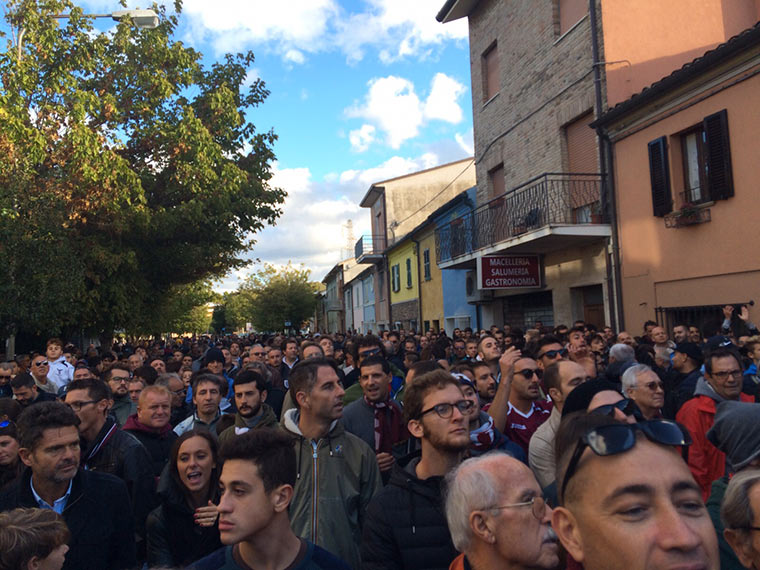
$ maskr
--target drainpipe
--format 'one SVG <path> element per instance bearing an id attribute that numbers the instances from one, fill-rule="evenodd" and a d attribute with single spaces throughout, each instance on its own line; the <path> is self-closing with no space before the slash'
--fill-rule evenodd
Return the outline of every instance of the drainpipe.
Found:
<path id="1" fill-rule="evenodd" d="M 598 141 L 599 161 L 602 179 L 602 188 L 601 195 L 602 209 L 611 227 L 611 252 L 607 249 L 606 256 L 606 265 L 608 293 L 612 293 L 610 297 L 609 308 L 612 328 L 618 332 L 624 329 L 620 280 L 619 239 L 617 227 L 617 217 L 613 178 L 612 148 L 609 138 L 601 127 L 596 128 Z M 601 67 L 602 63 L 599 56 L 599 41 L 596 4 L 598 0 L 589 0 L 589 16 L 591 27 L 592 51 L 595 97 L 595 118 L 597 122 L 601 117 L 603 109 L 603 100 L 601 78 Z"/>
<path id="2" fill-rule="evenodd" d="M 421 259 L 419 243 L 416 239 L 412 238 L 412 242 L 414 245 L 414 251 L 416 251 L 417 262 L 418 294 L 418 317 L 416 330 L 417 330 L 422 322 L 422 284 L 420 268 L 420 257 Z M 445 317 L 443 320 L 445 321 Z"/>

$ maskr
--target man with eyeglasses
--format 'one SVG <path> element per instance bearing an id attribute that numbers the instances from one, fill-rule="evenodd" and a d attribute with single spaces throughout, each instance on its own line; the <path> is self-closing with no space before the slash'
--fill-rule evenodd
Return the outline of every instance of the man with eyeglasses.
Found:
<path id="1" fill-rule="evenodd" d="M 724 401 L 755 401 L 752 397 L 742 393 L 743 375 L 740 356 L 731 347 L 720 347 L 705 355 L 705 373 L 703 378 L 699 378 L 693 398 L 684 403 L 676 416 L 677 421 L 686 426 L 694 442 L 688 452 L 688 464 L 703 493 L 703 498 L 708 499 L 711 483 L 724 475 L 726 462 L 725 454 L 716 448 L 707 438 L 707 431 L 713 426 L 717 403 Z"/>
<path id="2" fill-rule="evenodd" d="M 114 418 L 119 426 L 123 426 L 129 415 L 133 413 L 136 409 L 136 405 L 132 401 L 129 394 L 129 385 L 131 374 L 128 366 L 117 364 L 104 373 L 103 380 L 107 383 L 112 395 L 112 401 L 110 409 L 110 413 Z"/>
<path id="3" fill-rule="evenodd" d="M 557 537 L 550 525 L 552 510 L 543 499 L 539 485 L 530 470 L 519 461 L 501 452 L 492 452 L 482 456 L 467 460 L 447 476 L 446 515 L 454 545 L 461 553 L 450 566 L 450 570 L 545 569 L 550 570 L 556 568 L 559 562 Z"/>
<path id="4" fill-rule="evenodd" d="M 558 476 L 560 505 L 552 513 L 552 526 L 568 553 L 587 570 L 662 570 L 674 568 L 712 570 L 720 569 L 716 536 L 699 488 L 682 458 L 679 448 L 690 444 L 689 434 L 674 422 L 667 420 L 654 420 L 631 425 L 621 424 L 610 418 L 594 418 L 596 425 L 581 432 L 560 455 Z M 584 422 L 588 416 L 580 416 L 570 420 Z M 578 429 L 563 423 L 563 429 Z"/>
<path id="5" fill-rule="evenodd" d="M 556 336 L 550 335 L 546 335 L 538 340 L 536 345 L 535 352 L 536 361 L 538 369 L 542 372 L 551 365 L 563 359 L 566 359 L 568 355 L 568 350 L 562 346 L 562 344 Z"/>
<path id="6" fill-rule="evenodd" d="M 544 370 L 543 377 L 544 388 L 551 398 L 554 406 L 548 419 L 539 426 L 530 439 L 528 455 L 529 465 L 542 488 L 547 488 L 556 478 L 555 437 L 560 424 L 564 403 L 573 390 L 587 381 L 588 377 L 585 370 L 580 364 L 567 360 L 559 359 Z"/>
<path id="7" fill-rule="evenodd" d="M 460 463 L 470 444 L 468 420 L 473 404 L 464 397 L 459 381 L 442 369 L 415 376 L 407 387 L 404 402 L 404 417 L 410 434 L 420 440 L 422 455 L 412 454 L 394 465 L 389 483 L 375 497 L 368 507 L 362 538 L 361 553 L 363 570 L 384 569 L 447 569 L 452 560 L 457 556 L 441 506 L 443 477 Z"/>
<path id="8" fill-rule="evenodd" d="M 142 541 L 145 536 L 145 522 L 148 514 L 154 507 L 155 480 L 150 456 L 145 448 L 133 435 L 121 430 L 114 420 L 107 415 L 111 402 L 111 393 L 107 384 L 99 379 L 74 380 L 69 384 L 64 402 L 72 409 L 79 419 L 78 427 L 82 451 L 81 464 L 84 469 L 112 474 L 124 481 L 130 493 L 137 534 Z"/>
<path id="9" fill-rule="evenodd" d="M 662 418 L 662 411 L 665 401 L 665 392 L 663 382 L 659 377 L 648 365 L 636 364 L 626 369 L 622 376 L 622 390 L 627 397 L 635 402 L 645 420 Z"/>

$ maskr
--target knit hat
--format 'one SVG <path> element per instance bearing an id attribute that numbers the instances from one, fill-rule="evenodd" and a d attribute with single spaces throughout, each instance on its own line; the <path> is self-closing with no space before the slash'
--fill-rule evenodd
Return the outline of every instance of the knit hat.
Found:
<path id="1" fill-rule="evenodd" d="M 603 391 L 612 391 L 620 394 L 615 385 L 603 379 L 592 379 L 578 386 L 572 390 L 563 404 L 562 417 L 577 411 L 586 411 L 591 401 L 596 394 Z"/>
<path id="2" fill-rule="evenodd" d="M 211 348 L 206 352 L 205 359 L 205 363 L 207 364 L 214 361 L 223 363 L 225 362 L 225 358 L 223 353 L 220 349 L 216 348 Z"/>
<path id="3" fill-rule="evenodd" d="M 760 455 L 760 431 L 758 427 L 760 423 L 760 404 L 735 401 L 723 401 L 717 405 L 714 423 L 706 435 L 709 441 L 725 454 L 729 464 L 734 471 L 738 471 Z"/>

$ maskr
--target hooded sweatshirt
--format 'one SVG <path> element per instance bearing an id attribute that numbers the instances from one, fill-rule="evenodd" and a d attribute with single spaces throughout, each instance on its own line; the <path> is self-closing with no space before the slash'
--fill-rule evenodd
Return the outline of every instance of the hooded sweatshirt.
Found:
<path id="1" fill-rule="evenodd" d="M 293 408 L 284 413 L 282 424 L 284 428 L 296 438 L 296 451 L 298 471 L 294 494 L 289 510 L 292 528 L 295 534 L 314 543 L 347 562 L 351 568 L 361 568 L 359 547 L 366 511 L 371 498 L 380 489 L 381 479 L 374 451 L 362 440 L 346 431 L 338 419 L 333 422 L 325 436 L 317 440 L 310 440 L 304 437 L 299 427 L 300 411 Z"/>
<path id="2" fill-rule="evenodd" d="M 676 420 L 681 423 L 688 429 L 693 441 L 692 445 L 687 448 L 688 458 L 688 464 L 696 481 L 702 490 L 704 501 L 709 497 L 711 483 L 720 478 L 726 473 L 726 455 L 708 440 L 707 433 L 713 425 L 716 411 L 716 406 L 724 400 L 704 378 L 699 378 L 693 398 L 683 405 L 676 416 Z M 742 393 L 740 397 L 741 401 L 752 402 L 752 398 Z"/>

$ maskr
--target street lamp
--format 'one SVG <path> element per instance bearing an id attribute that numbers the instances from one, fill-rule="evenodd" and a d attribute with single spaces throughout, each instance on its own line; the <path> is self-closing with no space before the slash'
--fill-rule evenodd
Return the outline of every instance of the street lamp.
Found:
<path id="1" fill-rule="evenodd" d="M 148 9 L 134 9 L 130 10 L 121 10 L 106 14 L 83 14 L 83 17 L 92 18 L 111 18 L 116 21 L 120 21 L 123 19 L 130 19 L 140 29 L 155 29 L 159 24 L 159 19 L 157 14 L 154 10 Z M 22 54 L 22 41 L 26 30 L 22 28 L 19 30 L 17 52 L 19 61 L 21 60 Z M 58 14 L 51 17 L 58 19 L 66 19 L 70 18 L 71 14 Z"/>

